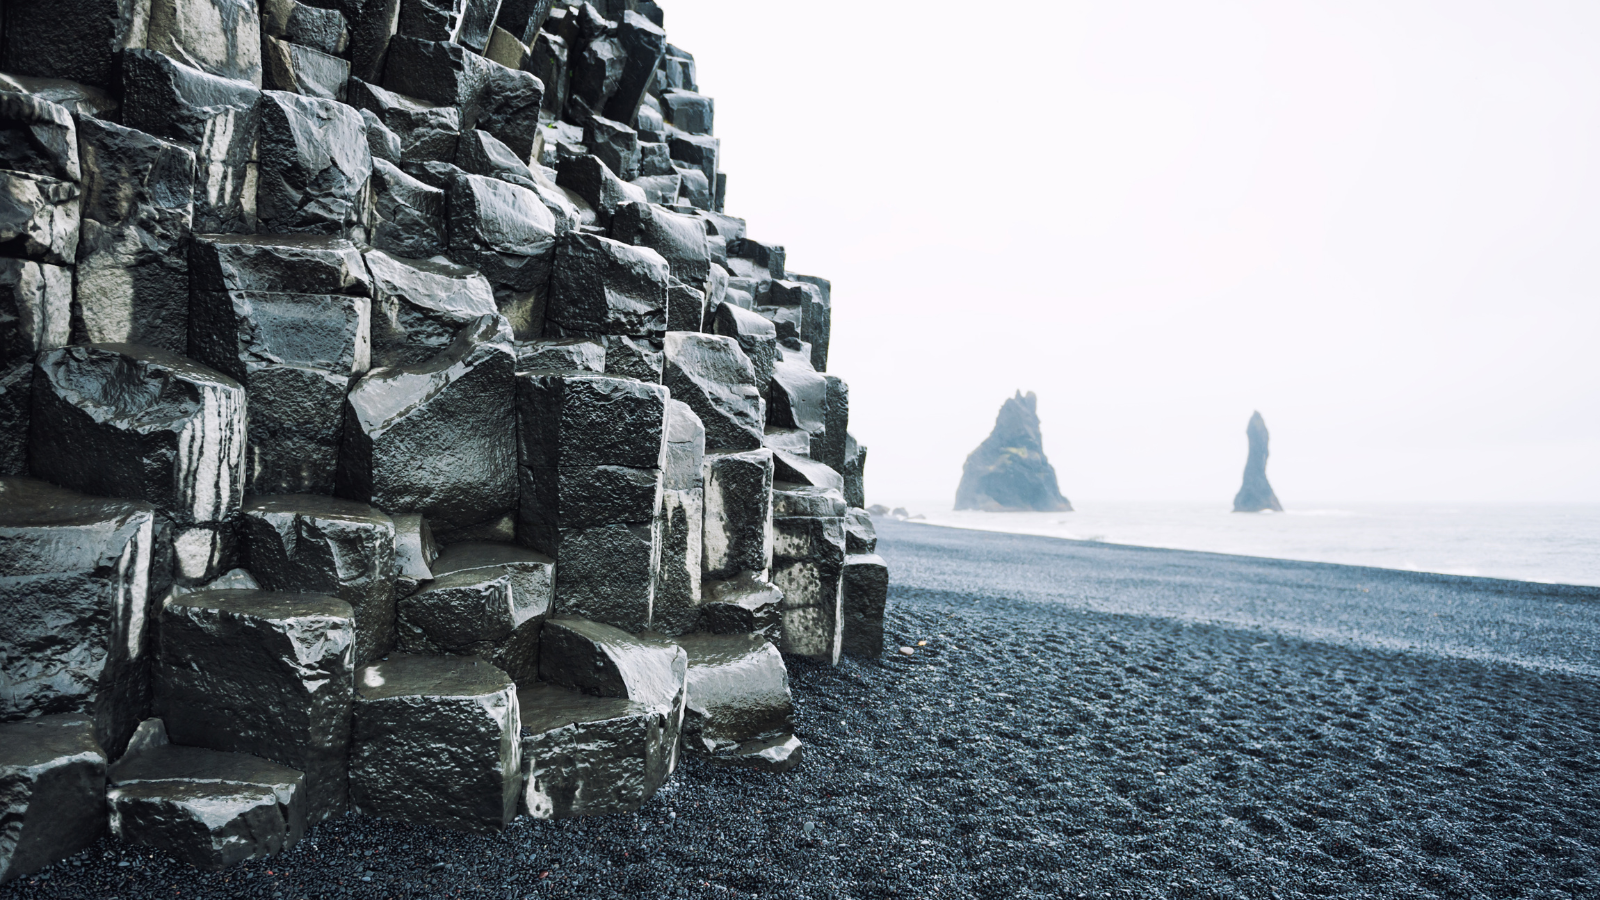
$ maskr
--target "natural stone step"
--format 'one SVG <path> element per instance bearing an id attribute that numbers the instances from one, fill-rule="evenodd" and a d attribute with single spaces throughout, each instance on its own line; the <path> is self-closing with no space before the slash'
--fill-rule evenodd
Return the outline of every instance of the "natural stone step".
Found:
<path id="1" fill-rule="evenodd" d="M 106 830 L 105 780 L 107 758 L 95 739 L 95 724 L 87 717 L 75 715 L 48 715 L 0 724 L 0 824 L 0 884 L 31 874 L 92 844 Z"/>

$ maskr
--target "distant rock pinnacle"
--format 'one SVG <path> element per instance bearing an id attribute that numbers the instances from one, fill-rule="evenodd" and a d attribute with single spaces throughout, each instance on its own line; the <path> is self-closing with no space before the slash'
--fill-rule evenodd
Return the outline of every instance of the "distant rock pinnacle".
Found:
<path id="1" fill-rule="evenodd" d="M 1262 415 L 1257 411 L 1253 415 L 1248 425 L 1249 454 L 1243 476 L 1243 485 L 1234 500 L 1233 510 L 1237 512 L 1282 511 L 1282 507 L 1266 477 L 1266 465 L 1269 453 L 1269 434 Z"/>
<path id="2" fill-rule="evenodd" d="M 1055 472 L 1043 452 L 1040 425 L 1036 410 L 1037 397 L 1033 392 L 1023 395 L 1020 391 L 1002 405 L 993 432 L 967 457 L 954 508 L 990 511 L 1072 511 L 1071 505 L 1060 493 Z"/>

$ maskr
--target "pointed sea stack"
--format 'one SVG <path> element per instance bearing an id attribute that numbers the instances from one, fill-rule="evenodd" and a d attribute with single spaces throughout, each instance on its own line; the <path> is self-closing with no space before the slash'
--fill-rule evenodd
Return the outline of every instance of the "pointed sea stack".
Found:
<path id="1" fill-rule="evenodd" d="M 1037 398 L 1033 392 L 1023 395 L 1020 391 L 1002 405 L 993 432 L 967 458 L 956 497 L 955 510 L 972 509 L 987 511 L 1073 511 L 1070 503 L 1060 493 L 1055 472 L 1043 452 L 1039 420 L 1036 412 Z"/>
<path id="2" fill-rule="evenodd" d="M 1268 456 L 1269 434 L 1262 415 L 1257 411 L 1253 415 L 1247 428 L 1249 444 L 1249 453 L 1243 477 L 1243 485 L 1234 500 L 1233 512 L 1283 511 L 1282 507 L 1267 479 L 1265 470 Z"/>

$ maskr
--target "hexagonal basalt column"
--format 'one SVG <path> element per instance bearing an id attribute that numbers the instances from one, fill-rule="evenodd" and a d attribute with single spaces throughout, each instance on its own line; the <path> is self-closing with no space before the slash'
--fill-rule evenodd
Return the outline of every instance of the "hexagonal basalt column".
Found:
<path id="1" fill-rule="evenodd" d="M 0 725 L 0 884 L 30 874 L 91 844 L 104 832 L 106 820 L 105 799 L 106 756 L 94 739 L 95 724 L 84 716 L 48 715 Z"/>
<path id="2" fill-rule="evenodd" d="M 351 797 L 356 810 L 365 814 L 473 832 L 498 832 L 516 813 L 520 792 L 520 718 L 515 685 L 505 673 L 485 662 L 467 657 L 433 657 L 398 654 L 358 672 L 351 761 Z"/>

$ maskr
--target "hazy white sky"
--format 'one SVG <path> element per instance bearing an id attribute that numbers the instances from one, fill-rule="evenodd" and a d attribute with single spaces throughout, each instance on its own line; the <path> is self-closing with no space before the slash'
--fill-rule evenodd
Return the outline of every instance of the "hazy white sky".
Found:
<path id="1" fill-rule="evenodd" d="M 851 382 L 852 430 L 869 447 L 868 502 L 952 499 L 965 455 L 989 432 L 1001 401 L 1017 389 L 1037 391 L 1047 450 L 1069 499 L 1230 500 L 1240 481 L 1250 411 L 1260 409 L 1272 432 L 1271 480 L 1287 506 L 1303 500 L 1600 500 L 1600 3 L 1505 0 L 1011 2 L 1006 4 L 865 2 L 824 7 L 787 0 L 663 0 L 669 40 L 696 55 L 701 90 L 715 97 L 730 213 L 748 218 L 753 236 L 787 245 L 791 269 L 832 278 L 835 315 L 830 369 Z"/>

